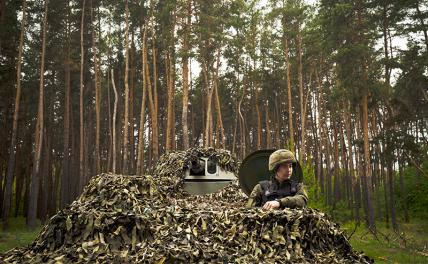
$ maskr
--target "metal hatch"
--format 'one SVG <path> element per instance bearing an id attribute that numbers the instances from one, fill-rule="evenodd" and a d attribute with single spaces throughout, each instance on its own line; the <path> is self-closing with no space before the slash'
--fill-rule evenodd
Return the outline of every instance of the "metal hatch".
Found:
<path id="1" fill-rule="evenodd" d="M 213 158 L 201 157 L 199 159 L 192 162 L 189 168 L 185 171 L 184 184 L 184 190 L 194 195 L 199 194 L 203 194 L 212 193 L 228 185 L 232 181 L 237 179 L 234 173 L 225 170 L 220 167 L 216 161 Z"/>
<path id="2" fill-rule="evenodd" d="M 247 195 L 251 195 L 250 194 L 256 184 L 257 184 L 261 181 L 270 179 L 274 172 L 268 170 L 269 155 L 277 149 L 268 149 L 264 150 L 259 150 L 252 153 L 247 156 L 243 161 L 240 167 L 238 175 L 240 187 Z M 302 169 L 298 161 L 293 167 L 293 171 L 291 179 L 302 183 L 303 178 L 303 174 Z"/>

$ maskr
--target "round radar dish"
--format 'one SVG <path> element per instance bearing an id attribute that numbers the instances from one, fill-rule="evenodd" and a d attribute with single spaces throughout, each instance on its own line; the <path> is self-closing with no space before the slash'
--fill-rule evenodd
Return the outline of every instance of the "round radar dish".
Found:
<path id="1" fill-rule="evenodd" d="M 267 149 L 263 150 L 259 150 L 252 153 L 247 156 L 246 157 L 241 164 L 238 175 L 239 179 L 239 183 L 243 192 L 249 196 L 255 185 L 259 183 L 260 181 L 269 180 L 273 174 L 273 171 L 269 171 L 268 165 L 269 161 L 269 157 L 276 149 Z M 291 179 L 298 182 L 302 182 L 303 176 L 302 168 L 297 161 L 293 166 L 293 171 Z"/>

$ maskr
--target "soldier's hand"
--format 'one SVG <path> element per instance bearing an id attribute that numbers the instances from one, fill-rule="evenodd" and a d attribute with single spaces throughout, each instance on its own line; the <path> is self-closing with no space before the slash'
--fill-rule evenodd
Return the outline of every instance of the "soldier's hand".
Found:
<path id="1" fill-rule="evenodd" d="M 280 203 L 277 201 L 269 201 L 265 203 L 262 208 L 265 210 L 267 210 L 276 209 L 280 207 Z"/>

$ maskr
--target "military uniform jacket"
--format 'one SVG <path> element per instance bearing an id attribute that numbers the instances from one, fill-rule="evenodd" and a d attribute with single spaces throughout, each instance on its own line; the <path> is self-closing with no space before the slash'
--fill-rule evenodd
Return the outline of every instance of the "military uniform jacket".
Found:
<path id="1" fill-rule="evenodd" d="M 268 181 L 263 181 L 256 185 L 250 195 L 247 206 L 250 207 L 258 206 L 259 207 L 264 205 L 267 201 L 271 201 L 275 200 L 280 203 L 280 208 L 301 208 L 306 206 L 308 199 L 307 193 L 303 184 L 302 183 L 298 183 L 292 180 L 286 180 L 281 183 L 274 177 Z"/>

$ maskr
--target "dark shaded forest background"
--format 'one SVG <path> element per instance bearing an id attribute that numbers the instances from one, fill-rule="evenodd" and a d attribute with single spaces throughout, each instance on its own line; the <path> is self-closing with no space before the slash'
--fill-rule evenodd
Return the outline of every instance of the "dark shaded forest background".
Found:
<path id="1" fill-rule="evenodd" d="M 288 148 L 296 152 L 303 166 L 312 205 L 346 212 L 347 218 L 364 221 L 371 230 L 376 231 L 376 221 L 384 221 L 398 231 L 400 222 L 426 215 L 428 183 L 428 2 L 417 0 L 353 0 L 322 0 L 311 5 L 299 0 L 244 1 L 166 0 L 136 1 L 88 0 L 75 1 L 45 0 L 0 0 L 0 209 L 5 229 L 11 216 L 24 215 L 30 228 L 36 226 L 38 218 L 42 222 L 75 199 L 93 175 L 110 171 L 122 174 L 145 174 L 162 154 L 195 146 L 211 147 L 228 149 L 241 159 L 254 150 L 268 148 Z"/>

